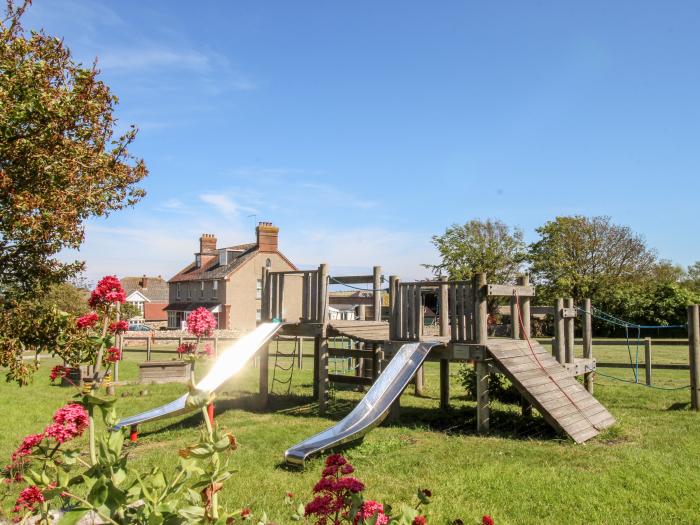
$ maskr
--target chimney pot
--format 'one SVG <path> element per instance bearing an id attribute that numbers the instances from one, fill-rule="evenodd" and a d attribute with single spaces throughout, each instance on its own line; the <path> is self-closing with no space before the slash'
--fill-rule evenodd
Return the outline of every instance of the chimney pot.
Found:
<path id="1" fill-rule="evenodd" d="M 204 233 L 200 238 L 200 245 L 199 254 L 210 254 L 216 252 L 217 238 L 212 234 L 208 234 Z"/>

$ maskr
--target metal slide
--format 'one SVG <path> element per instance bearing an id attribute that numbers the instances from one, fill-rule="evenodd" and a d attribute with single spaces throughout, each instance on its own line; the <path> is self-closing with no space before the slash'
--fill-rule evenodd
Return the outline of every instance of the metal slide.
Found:
<path id="1" fill-rule="evenodd" d="M 332 427 L 313 436 L 292 447 L 285 452 L 285 461 L 290 464 L 301 466 L 310 455 L 359 439 L 383 421 L 393 403 L 401 394 L 423 362 L 432 348 L 441 343 L 435 342 L 417 342 L 403 345 L 382 372 L 377 380 L 360 402 L 344 419 Z"/>
<path id="2" fill-rule="evenodd" d="M 198 390 L 213 393 L 219 388 L 230 378 L 240 371 L 245 364 L 256 354 L 258 350 L 274 336 L 283 324 L 278 321 L 274 321 L 261 324 L 254 330 L 233 343 L 233 345 L 220 354 L 209 373 L 194 386 Z M 114 431 L 124 427 L 178 415 L 188 412 L 193 409 L 185 405 L 189 394 L 185 394 L 179 398 L 167 404 L 121 420 L 113 427 Z"/>

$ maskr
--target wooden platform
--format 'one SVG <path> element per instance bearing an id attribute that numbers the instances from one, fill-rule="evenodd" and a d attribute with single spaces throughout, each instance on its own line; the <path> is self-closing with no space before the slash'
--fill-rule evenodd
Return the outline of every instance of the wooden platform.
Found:
<path id="1" fill-rule="evenodd" d="M 381 321 L 357 321 L 331 320 L 328 324 L 327 336 L 332 336 L 347 337 L 359 341 L 371 343 L 380 343 L 389 340 L 389 323 Z"/>
<path id="2" fill-rule="evenodd" d="M 489 340 L 485 347 L 497 366 L 511 381 L 525 398 L 540 412 L 550 425 L 569 436 L 577 443 L 581 443 L 595 436 L 602 430 L 612 425 L 615 421 L 614 417 L 572 376 L 569 370 L 554 359 L 549 351 L 533 340 L 531 349 L 527 341 L 511 340 Z"/>

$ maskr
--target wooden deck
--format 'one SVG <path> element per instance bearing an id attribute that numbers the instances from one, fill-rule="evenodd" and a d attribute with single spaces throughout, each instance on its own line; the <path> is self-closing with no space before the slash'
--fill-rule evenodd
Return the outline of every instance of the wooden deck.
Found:
<path id="1" fill-rule="evenodd" d="M 389 323 L 381 321 L 359 321 L 331 320 L 328 324 L 328 336 L 332 336 L 347 337 L 359 341 L 370 343 L 381 343 L 390 339 L 389 330 Z"/>
<path id="2" fill-rule="evenodd" d="M 511 381 L 525 398 L 533 405 L 554 428 L 568 435 L 577 443 L 581 443 L 591 438 L 615 422 L 614 418 L 571 374 L 569 370 L 553 358 L 550 352 L 534 341 L 531 349 L 527 341 L 513 340 L 489 340 L 485 346 L 498 367 Z"/>

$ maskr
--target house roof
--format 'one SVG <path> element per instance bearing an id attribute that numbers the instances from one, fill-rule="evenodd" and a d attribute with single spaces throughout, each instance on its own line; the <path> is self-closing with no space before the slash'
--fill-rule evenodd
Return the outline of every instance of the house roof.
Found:
<path id="1" fill-rule="evenodd" d="M 132 276 L 121 278 L 121 282 L 127 297 L 135 291 L 137 291 L 151 302 L 160 303 L 164 303 L 168 301 L 168 283 L 162 277 L 140 276 L 136 277 Z M 142 286 L 145 277 L 147 287 Z"/>
<path id="2" fill-rule="evenodd" d="M 257 251 L 258 246 L 254 243 L 249 243 L 225 248 L 221 248 L 231 251 L 241 251 L 228 264 L 220 265 L 218 254 L 199 268 L 195 267 L 195 263 L 191 263 L 168 281 L 170 283 L 196 280 L 211 279 L 217 279 L 225 277 L 237 269 L 254 256 Z"/>
<path id="3" fill-rule="evenodd" d="M 164 309 L 167 305 L 163 303 L 144 303 L 144 320 L 149 321 L 160 321 L 167 320 L 167 311 Z"/>

